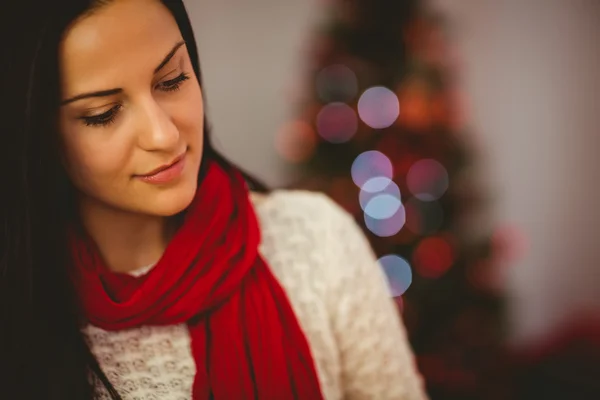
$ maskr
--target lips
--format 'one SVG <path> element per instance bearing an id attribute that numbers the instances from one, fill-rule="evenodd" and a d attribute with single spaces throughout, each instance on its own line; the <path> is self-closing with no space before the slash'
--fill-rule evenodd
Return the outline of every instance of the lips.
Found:
<path id="1" fill-rule="evenodd" d="M 140 177 L 150 177 L 168 169 L 172 167 L 184 158 L 185 154 L 186 153 L 183 153 L 170 163 L 159 167 L 145 174 L 137 175 Z"/>
<path id="2" fill-rule="evenodd" d="M 186 158 L 186 153 L 184 153 L 168 164 L 166 164 L 155 169 L 146 174 L 134 176 L 136 178 L 147 183 L 161 185 L 171 183 L 181 176 L 184 170 Z"/>

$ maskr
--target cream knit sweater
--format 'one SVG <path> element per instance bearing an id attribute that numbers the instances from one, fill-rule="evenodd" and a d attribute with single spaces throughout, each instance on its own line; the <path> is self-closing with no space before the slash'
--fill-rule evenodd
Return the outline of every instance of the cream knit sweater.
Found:
<path id="1" fill-rule="evenodd" d="M 416 400 L 425 399 L 423 383 L 416 369 L 403 326 L 388 291 L 384 275 L 366 239 L 352 218 L 324 195 L 301 191 L 276 191 L 266 196 L 251 195 L 262 229 L 263 238 L 260 250 L 286 292 L 309 343 L 325 400 L 352 399 L 375 400 L 379 399 Z M 185 324 L 165 327 L 146 326 L 126 331 L 108 332 L 93 326 L 86 326 L 84 333 L 103 370 L 125 400 L 190 400 L 195 367 L 190 348 L 190 338 Z"/>

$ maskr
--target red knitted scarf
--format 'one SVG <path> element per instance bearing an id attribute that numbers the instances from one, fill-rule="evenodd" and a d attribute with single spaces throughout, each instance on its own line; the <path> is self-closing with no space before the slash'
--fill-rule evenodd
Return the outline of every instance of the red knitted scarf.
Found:
<path id="1" fill-rule="evenodd" d="M 212 161 L 195 197 L 186 213 L 184 221 L 156 266 L 147 274 L 138 278 L 125 274 L 110 272 L 103 262 L 93 242 L 84 235 L 71 235 L 74 258 L 74 278 L 86 319 L 93 325 L 110 331 L 134 328 L 143 325 L 166 325 L 187 323 L 192 341 L 191 347 L 196 366 L 193 396 L 196 400 L 259 399 L 263 400 L 322 399 L 314 363 L 306 340 L 284 291 L 259 253 L 260 231 L 244 180 L 238 172 L 229 172 Z"/>

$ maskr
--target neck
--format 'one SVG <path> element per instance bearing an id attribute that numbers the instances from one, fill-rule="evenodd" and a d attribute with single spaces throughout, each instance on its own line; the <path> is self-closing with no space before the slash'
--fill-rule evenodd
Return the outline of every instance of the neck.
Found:
<path id="1" fill-rule="evenodd" d="M 87 232 L 95 242 L 106 265 L 112 272 L 127 273 L 155 263 L 160 259 L 174 233 L 172 219 L 166 217 L 143 215 L 119 210 L 88 200 L 82 200 L 79 207 L 81 221 Z"/>

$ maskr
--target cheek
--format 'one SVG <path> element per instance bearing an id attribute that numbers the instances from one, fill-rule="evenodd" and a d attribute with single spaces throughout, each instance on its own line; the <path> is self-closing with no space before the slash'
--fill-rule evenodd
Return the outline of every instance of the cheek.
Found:
<path id="1" fill-rule="evenodd" d="M 113 183 L 126 174 L 130 152 L 130 147 L 123 141 L 107 140 L 100 135 L 88 134 L 77 135 L 76 132 L 68 132 L 64 137 L 65 160 L 67 172 L 75 185 L 85 191 L 94 191 L 105 186 L 109 182 Z"/>
<path id="2" fill-rule="evenodd" d="M 203 105 L 202 93 L 199 87 L 195 86 L 186 94 L 185 99 L 178 106 L 173 109 L 172 117 L 176 124 L 180 134 L 188 145 L 200 151 L 203 139 L 204 112 Z"/>

